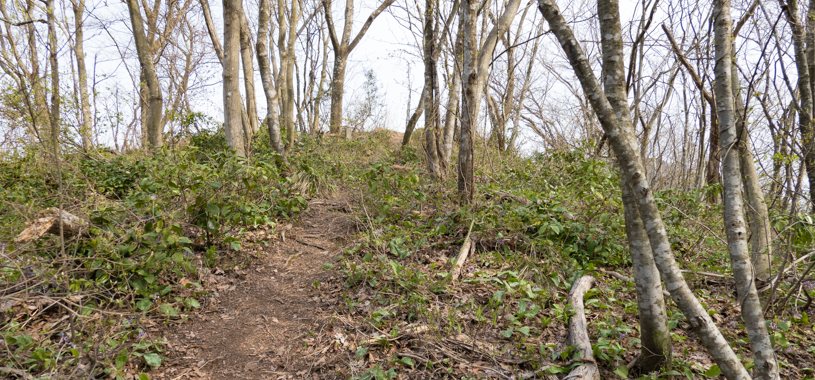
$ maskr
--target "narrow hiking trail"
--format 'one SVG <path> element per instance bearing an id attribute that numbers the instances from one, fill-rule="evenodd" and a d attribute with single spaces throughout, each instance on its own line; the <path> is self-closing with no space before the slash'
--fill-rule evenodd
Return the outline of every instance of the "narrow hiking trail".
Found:
<path id="1" fill-rule="evenodd" d="M 217 269 L 208 281 L 217 283 L 215 289 L 223 289 L 211 297 L 202 309 L 192 314 L 189 320 L 166 328 L 164 334 L 169 343 L 168 362 L 154 377 L 161 379 L 295 379 L 332 376 L 319 373 L 327 368 L 336 339 L 331 329 L 336 319 L 332 313 L 340 301 L 337 275 L 332 271 L 336 257 L 357 229 L 357 224 L 352 216 L 350 202 L 337 194 L 327 199 L 313 199 L 307 209 L 293 225 L 279 226 L 274 236 L 250 238 L 245 244 L 257 246 L 259 258 L 244 269 L 228 273 Z"/>

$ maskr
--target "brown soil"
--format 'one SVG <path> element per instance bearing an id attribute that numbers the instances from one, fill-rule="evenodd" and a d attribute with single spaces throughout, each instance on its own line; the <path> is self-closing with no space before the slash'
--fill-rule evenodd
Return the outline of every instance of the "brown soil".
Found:
<path id="1" fill-rule="evenodd" d="M 279 227 L 274 235 L 264 238 L 262 233 L 244 243 L 246 249 L 260 250 L 259 258 L 242 270 L 226 271 L 217 270 L 202 282 L 213 284 L 216 291 L 203 309 L 193 314 L 188 321 L 168 328 L 164 332 L 170 347 L 167 363 L 152 377 L 162 379 L 277 379 L 334 378 L 331 358 L 343 351 L 342 335 L 331 330 L 336 321 L 333 313 L 341 302 L 338 276 L 334 271 L 335 259 L 358 227 L 350 213 L 350 204 L 341 197 L 337 196 L 328 199 L 314 199 L 295 225 Z"/>

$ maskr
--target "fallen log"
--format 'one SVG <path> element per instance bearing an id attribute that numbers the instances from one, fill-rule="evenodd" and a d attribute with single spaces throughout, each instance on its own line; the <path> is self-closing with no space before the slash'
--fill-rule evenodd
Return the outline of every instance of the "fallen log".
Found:
<path id="1" fill-rule="evenodd" d="M 50 208 L 43 211 L 43 216 L 37 219 L 27 226 L 15 239 L 15 243 L 25 243 L 39 239 L 47 234 L 51 234 L 59 236 L 61 234 L 66 238 L 79 235 L 85 232 L 89 224 L 86 220 L 64 210 L 60 210 L 56 208 Z"/>
<path id="2" fill-rule="evenodd" d="M 451 278 L 452 282 L 456 282 L 460 276 L 465 262 L 469 255 L 474 250 L 474 246 L 472 244 L 471 234 L 474 223 L 472 220 L 469 229 L 464 242 L 461 247 L 458 255 L 451 271 Z"/>
<path id="3" fill-rule="evenodd" d="M 572 380 L 600 380 L 600 375 L 599 370 L 596 362 L 593 356 L 592 346 L 588 334 L 583 298 L 585 294 L 592 286 L 595 280 L 590 276 L 583 276 L 574 283 L 569 295 L 569 303 L 574 313 L 570 320 L 568 332 L 568 344 L 575 348 L 574 361 L 581 363 L 572 370 L 566 378 Z"/>

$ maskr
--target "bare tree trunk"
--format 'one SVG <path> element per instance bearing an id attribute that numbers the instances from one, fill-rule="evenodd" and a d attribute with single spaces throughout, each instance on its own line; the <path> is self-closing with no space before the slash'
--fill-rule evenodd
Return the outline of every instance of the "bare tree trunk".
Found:
<path id="1" fill-rule="evenodd" d="M 331 97 L 329 127 L 330 134 L 339 134 L 343 129 L 343 105 L 345 80 L 346 62 L 344 57 L 341 56 L 345 54 L 337 55 L 335 50 L 335 59 L 333 67 L 333 73 L 330 86 L 331 88 Z"/>
<path id="2" fill-rule="evenodd" d="M 438 88 L 437 69 L 435 55 L 435 24 L 436 0 L 426 0 L 423 36 L 425 73 L 424 72 L 425 88 L 424 93 L 425 123 L 425 138 L 424 145 L 426 156 L 428 170 L 432 178 L 441 178 L 441 171 L 438 145 L 437 145 L 439 125 L 438 102 L 437 96 Z"/>
<path id="3" fill-rule="evenodd" d="M 456 125 L 458 124 L 461 82 L 461 65 L 463 60 L 462 53 L 462 34 L 460 30 L 457 34 L 453 50 L 454 60 L 451 83 L 448 92 L 448 96 L 447 109 L 444 123 L 442 156 L 441 160 L 445 168 L 450 168 L 455 135 Z"/>
<path id="4" fill-rule="evenodd" d="M 295 141 L 297 133 L 294 122 L 294 107 L 295 103 L 294 82 L 294 72 L 295 56 L 296 52 L 294 44 L 296 35 L 296 29 L 300 11 L 299 8 L 299 1 L 294 1 L 278 0 L 278 34 L 279 38 L 278 42 L 278 46 L 280 58 L 280 72 L 278 84 L 278 88 L 281 99 L 280 103 L 281 109 L 281 122 L 280 122 L 287 134 L 287 139 L 286 146 L 290 148 Z M 286 12 L 286 3 L 291 3 L 291 8 Z M 287 21 L 286 14 L 290 15 Z"/>
<path id="5" fill-rule="evenodd" d="M 38 38 L 36 34 L 36 28 L 34 23 L 29 23 L 25 26 L 27 39 L 29 63 L 31 66 L 28 80 L 31 85 L 33 96 L 33 104 L 28 105 L 31 114 L 32 128 L 39 137 L 42 133 L 40 128 L 49 125 L 51 116 L 48 107 L 48 101 L 46 97 L 46 90 L 41 80 L 38 53 Z M 26 13 L 28 18 L 34 20 L 34 15 L 35 5 L 33 0 L 26 0 Z M 40 138 L 47 147 L 53 141 L 49 136 L 50 132 L 46 132 L 44 137 Z"/>
<path id="6" fill-rule="evenodd" d="M 474 196 L 474 159 L 472 134 L 477 121 L 481 90 L 483 85 L 479 86 L 477 82 L 477 69 L 476 65 L 477 59 L 476 21 L 479 2 L 474 0 L 462 0 L 460 19 L 460 28 L 463 34 L 462 96 L 459 141 L 458 170 L 458 179 L 457 183 L 459 195 L 462 203 L 468 203 L 472 201 Z"/>
<path id="7" fill-rule="evenodd" d="M 314 114 L 311 123 L 312 132 L 317 132 L 320 128 L 320 122 L 322 99 L 323 101 L 325 83 L 327 79 L 328 65 L 328 39 L 324 39 L 322 47 L 323 54 L 321 66 L 320 79 L 317 90 L 317 94 L 315 98 Z"/>
<path id="8" fill-rule="evenodd" d="M 460 200 L 464 203 L 472 202 L 474 195 L 474 164 L 473 137 L 478 119 L 481 99 L 490 67 L 492 56 L 498 37 L 506 31 L 518 11 L 520 0 L 511 0 L 506 4 L 504 12 L 487 35 L 479 49 L 476 45 L 476 27 L 477 13 L 481 3 L 475 0 L 462 0 L 461 7 L 460 21 L 463 32 L 463 69 L 462 112 L 460 126 L 458 167 L 458 189 Z"/>
<path id="9" fill-rule="evenodd" d="M 713 13 L 715 25 L 716 77 L 715 83 L 716 107 L 720 124 L 719 130 L 724 154 L 722 165 L 722 177 L 724 188 L 724 219 L 726 227 L 728 244 L 742 315 L 751 343 L 755 365 L 755 376 L 759 379 L 779 379 L 779 374 L 773 348 L 768 334 L 757 290 L 747 245 L 747 235 L 742 196 L 742 183 L 737 140 L 735 103 L 733 96 L 733 75 L 732 26 L 730 0 L 715 0 Z"/>
<path id="10" fill-rule="evenodd" d="M 209 5 L 208 0 L 199 0 L 200 5 L 201 5 L 206 27 L 215 52 L 217 57 L 223 66 L 224 55 L 223 48 L 221 44 L 220 39 L 217 34 L 214 23 L 212 18 L 211 11 Z"/>
<path id="11" fill-rule="evenodd" d="M 637 199 L 631 187 L 622 182 L 622 194 L 626 231 L 632 258 L 638 303 L 641 346 L 641 352 L 634 366 L 638 373 L 650 373 L 669 363 L 671 352 L 671 344 L 670 333 L 667 326 L 667 314 L 659 272 L 656 266 L 648 236 L 637 208 Z M 628 139 L 628 145 L 635 145 L 634 128 L 629 110 L 626 86 L 622 35 L 619 12 L 619 4 L 617 0 L 598 0 L 598 10 L 601 29 L 605 93 L 618 118 L 622 137 Z"/>
<path id="12" fill-rule="evenodd" d="M 767 208 L 757 175 L 748 132 L 745 125 L 745 113 L 743 107 L 744 103 L 741 97 L 737 70 L 732 70 L 732 80 L 736 110 L 738 117 L 736 124 L 739 137 L 739 152 L 741 163 L 742 178 L 745 185 L 745 193 L 749 206 L 747 211 L 750 218 L 751 240 L 751 254 L 756 270 L 756 279 L 766 281 L 769 275 L 770 257 L 771 252 L 770 239 L 771 233 Z M 715 97 L 707 91 L 702 80 L 679 49 L 672 35 L 666 26 L 662 27 L 670 42 L 680 62 L 687 70 L 695 85 L 711 108 L 711 112 L 716 112 Z M 735 68 L 735 56 L 733 60 Z"/>
<path id="13" fill-rule="evenodd" d="M 242 110 L 239 86 L 240 56 L 240 37 L 242 5 L 240 1 L 223 0 L 224 34 L 223 90 L 224 106 L 224 127 L 227 143 L 239 157 L 246 157 L 247 151 L 241 116 Z"/>
<path id="14" fill-rule="evenodd" d="M 270 64 L 269 47 L 268 42 L 271 36 L 271 0 L 260 0 L 259 6 L 258 27 L 256 50 L 261 79 L 266 101 L 267 115 L 266 113 L 265 122 L 269 135 L 272 148 L 285 159 L 286 152 L 281 140 L 281 136 L 277 112 L 277 92 L 274 87 L 272 81 L 272 74 Z"/>
<path id="15" fill-rule="evenodd" d="M 87 70 L 85 62 L 84 43 L 84 24 L 85 0 L 72 0 L 72 7 L 74 15 L 75 29 L 74 28 L 75 40 L 74 51 L 77 67 L 77 73 L 79 92 L 80 122 L 79 133 L 81 138 L 83 150 L 87 151 L 91 149 L 93 144 L 92 137 L 92 118 L 90 108 L 90 97 L 88 91 L 88 87 Z"/>
<path id="16" fill-rule="evenodd" d="M 146 38 L 144 25 L 141 14 L 140 7 L 137 0 L 127 0 L 128 7 L 131 21 L 138 58 L 144 78 L 148 100 L 142 104 L 147 105 L 146 116 L 147 114 L 147 120 L 145 124 L 146 128 L 147 141 L 150 147 L 154 149 L 160 147 L 163 143 L 163 126 L 162 122 L 163 104 L 162 94 L 155 66 L 153 62 L 150 44 Z"/>
<path id="17" fill-rule="evenodd" d="M 51 85 L 51 101 L 49 115 L 51 142 L 54 156 L 54 160 L 59 160 L 60 148 L 60 134 L 61 130 L 60 125 L 60 96 L 59 85 L 60 87 L 58 52 L 58 43 L 56 35 L 56 25 L 54 4 L 54 0 L 46 0 L 46 6 L 48 38 L 48 45 Z"/>
<path id="18" fill-rule="evenodd" d="M 354 10 L 354 0 L 346 0 L 342 35 L 338 37 L 335 29 L 332 11 L 333 0 L 322 0 L 323 11 L 334 53 L 334 67 L 331 85 L 331 100 L 330 123 L 329 128 L 331 133 L 340 133 L 342 129 L 344 87 L 347 61 L 349 55 L 358 44 L 376 18 L 396 0 L 385 0 L 371 13 L 355 37 L 351 38 Z"/>
<path id="19" fill-rule="evenodd" d="M 750 379 L 749 374 L 713 321 L 707 311 L 693 294 L 684 279 L 674 257 L 668 237 L 637 150 L 618 125 L 618 119 L 609 101 L 603 94 L 601 87 L 583 50 L 553 0 L 538 0 L 539 8 L 567 56 L 571 65 L 607 136 L 610 144 L 618 158 L 625 183 L 631 187 L 636 197 L 641 218 L 645 224 L 657 267 L 664 282 L 673 299 L 678 305 L 689 322 L 691 329 L 707 349 L 726 377 L 730 379 Z"/>
<path id="20" fill-rule="evenodd" d="M 427 93 L 427 86 L 423 86 L 422 92 L 420 95 L 419 102 L 416 108 L 408 120 L 401 145 L 403 147 L 408 145 L 419 119 L 424 113 L 425 109 L 425 105 Z"/>
<path id="21" fill-rule="evenodd" d="M 213 21 L 209 5 L 208 0 L 199 0 L 203 13 L 206 27 L 216 55 L 223 69 L 224 64 L 224 52 Z M 241 105 L 241 114 L 242 132 L 248 140 L 257 130 L 257 121 L 254 127 L 250 126 L 251 120 L 257 120 L 256 103 L 254 99 L 248 99 L 246 104 L 248 107 L 251 100 L 255 111 L 252 119 L 243 104 L 243 96 L 238 93 L 239 101 Z M 245 19 L 245 14 L 242 14 L 241 30 L 241 40 L 243 44 L 244 33 L 243 31 Z M 250 85 L 254 95 L 254 84 L 252 75 L 252 83 L 244 82 L 245 88 Z M 242 57 L 245 58 L 245 52 L 242 48 Z M 250 54 L 247 60 L 252 59 Z M 251 67 L 251 71 L 255 70 Z M 247 67 L 244 64 L 244 69 Z"/>
<path id="22" fill-rule="evenodd" d="M 747 206 L 747 212 L 750 231 L 750 255 L 754 271 L 754 278 L 759 282 L 758 286 L 769 281 L 772 250 L 771 243 L 771 228 L 768 210 L 755 166 L 755 162 L 752 152 L 752 146 L 748 129 L 746 125 L 746 114 L 739 84 L 735 55 L 732 62 L 731 77 L 734 105 L 738 152 L 741 176 L 744 187 L 744 194 Z M 731 46 L 731 52 L 736 51 Z"/>
<path id="23" fill-rule="evenodd" d="M 257 131 L 259 127 L 258 122 L 258 114 L 256 100 L 254 65 L 254 60 L 251 39 L 251 35 L 245 13 L 241 10 L 240 39 L 240 51 L 246 100 L 246 111 L 247 123 L 244 127 L 244 132 L 247 143 L 251 141 L 252 137 Z"/>
<path id="24" fill-rule="evenodd" d="M 812 124 L 813 102 L 813 95 L 812 78 L 809 71 L 810 67 L 807 55 L 807 46 L 815 46 L 815 41 L 806 41 L 806 35 L 804 26 L 801 22 L 798 14 L 799 10 L 797 0 L 790 0 L 786 2 L 779 0 L 792 30 L 792 36 L 796 66 L 798 74 L 798 88 L 800 101 L 798 106 L 799 128 L 802 139 L 802 155 L 809 181 L 810 195 L 810 205 L 815 204 L 815 135 Z"/>

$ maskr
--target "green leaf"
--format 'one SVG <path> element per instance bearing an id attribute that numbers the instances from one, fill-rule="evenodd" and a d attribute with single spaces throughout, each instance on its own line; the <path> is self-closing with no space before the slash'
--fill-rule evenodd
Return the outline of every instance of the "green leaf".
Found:
<path id="1" fill-rule="evenodd" d="M 152 368 L 157 368 L 161 365 L 162 361 L 162 359 L 160 355 L 156 353 L 148 353 L 143 355 L 143 358 L 146 364 Z"/>
<path id="2" fill-rule="evenodd" d="M 355 356 L 360 359 L 364 358 L 367 354 L 368 353 L 368 349 L 365 347 L 358 347 L 355 353 Z"/>
<path id="3" fill-rule="evenodd" d="M 528 326 L 524 326 L 519 328 L 516 330 L 525 336 L 529 336 L 530 332 L 530 327 Z"/>
<path id="4" fill-rule="evenodd" d="M 150 299 L 142 298 L 142 299 L 138 300 L 135 305 L 137 309 L 138 310 L 143 312 L 149 310 L 149 309 L 152 305 L 152 301 Z"/>
<path id="5" fill-rule="evenodd" d="M 208 203 L 206 207 L 206 211 L 209 216 L 212 217 L 217 217 L 220 213 L 220 209 L 218 205 L 212 203 Z"/>
<path id="6" fill-rule="evenodd" d="M 706 371 L 704 373 L 705 376 L 711 378 L 715 378 L 721 375 L 721 371 L 718 365 L 714 364 Z"/>
<path id="7" fill-rule="evenodd" d="M 179 313 L 179 312 L 173 305 L 169 304 L 161 304 L 158 309 L 160 313 L 168 317 L 178 317 Z"/>
<path id="8" fill-rule="evenodd" d="M 614 371 L 614 374 L 623 379 L 628 379 L 628 368 L 625 366 L 619 366 L 621 367 L 617 367 Z"/>
<path id="9" fill-rule="evenodd" d="M 508 329 L 501 331 L 501 336 L 503 336 L 505 338 L 510 338 L 513 334 L 514 331 L 512 327 L 508 328 Z"/>
<path id="10" fill-rule="evenodd" d="M 114 361 L 114 366 L 119 370 L 123 369 L 126 364 L 128 360 L 128 354 L 126 350 L 123 350 L 119 352 Z"/>
<path id="11" fill-rule="evenodd" d="M 790 326 L 790 322 L 788 321 L 779 321 L 777 325 L 779 330 L 785 332 L 789 330 Z"/>
<path id="12" fill-rule="evenodd" d="M 189 307 L 187 308 L 197 309 L 201 307 L 200 303 L 194 298 L 186 298 L 184 302 L 185 306 Z"/>
<path id="13" fill-rule="evenodd" d="M 412 358 L 408 357 L 402 357 L 400 360 L 400 362 L 404 365 L 411 367 L 413 367 L 415 364 Z"/>

